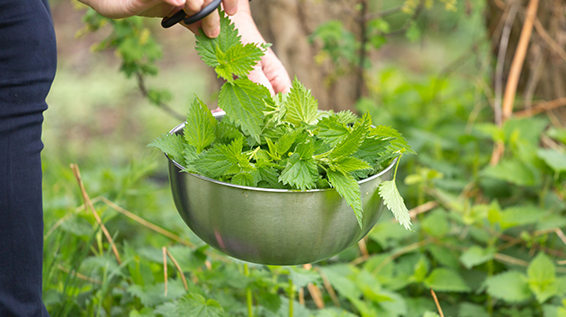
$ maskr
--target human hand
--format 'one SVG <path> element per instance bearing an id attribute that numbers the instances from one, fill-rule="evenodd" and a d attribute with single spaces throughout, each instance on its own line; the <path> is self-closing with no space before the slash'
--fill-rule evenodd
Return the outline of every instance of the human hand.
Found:
<path id="1" fill-rule="evenodd" d="M 291 86 L 291 81 L 287 71 L 281 62 L 277 57 L 271 48 L 268 48 L 265 54 L 248 77 L 252 81 L 266 86 L 270 91 L 272 95 L 282 92 L 288 92 Z M 231 19 L 239 31 L 243 43 L 266 43 L 254 22 L 250 12 L 248 0 L 240 0 L 238 11 Z"/>
<path id="2" fill-rule="evenodd" d="M 212 0 L 78 0 L 88 5 L 100 14 L 106 17 L 115 19 L 128 17 L 136 15 L 150 17 L 170 17 L 183 8 L 189 17 L 200 11 L 209 4 Z M 198 22 L 188 26 L 194 32 L 201 28 L 207 36 L 213 38 L 219 35 L 220 29 L 220 19 L 217 11 L 215 11 Z M 234 15 L 238 9 L 238 0 L 223 0 L 223 8 L 228 15 Z"/>

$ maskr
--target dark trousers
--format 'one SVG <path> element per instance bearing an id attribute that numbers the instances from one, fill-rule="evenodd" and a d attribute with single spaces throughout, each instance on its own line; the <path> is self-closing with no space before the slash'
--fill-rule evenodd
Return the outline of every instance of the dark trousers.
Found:
<path id="1" fill-rule="evenodd" d="M 43 226 L 42 195 L 42 173 L 40 155 L 42 148 L 41 133 L 43 114 L 47 107 L 45 100 L 55 73 L 56 63 L 56 43 L 47 0 L 1 0 L 0 5 L 0 317 L 48 316 L 41 298 L 42 288 Z"/>

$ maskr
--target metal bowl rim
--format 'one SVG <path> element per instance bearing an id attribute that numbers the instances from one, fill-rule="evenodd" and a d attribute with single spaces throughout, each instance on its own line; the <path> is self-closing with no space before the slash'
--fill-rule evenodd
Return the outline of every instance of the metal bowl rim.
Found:
<path id="1" fill-rule="evenodd" d="M 225 186 L 230 187 L 252 191 L 270 192 L 291 193 L 303 193 L 322 192 L 326 191 L 335 190 L 334 188 L 323 189 L 297 190 L 266 188 L 254 187 L 238 185 L 224 182 L 213 179 L 202 175 L 191 173 L 186 173 L 192 176 L 207 181 L 221 185 Z M 373 180 L 383 175 L 393 168 L 399 158 L 400 157 L 396 157 L 385 169 L 374 175 L 364 179 L 358 181 L 359 185 Z M 186 122 L 183 122 L 169 131 L 170 136 L 175 133 L 184 128 Z M 174 160 L 170 158 L 166 153 L 165 155 L 168 160 L 175 165 L 179 169 L 183 171 L 184 167 Z M 212 114 L 216 117 L 225 115 L 225 111 L 219 111 Z"/>

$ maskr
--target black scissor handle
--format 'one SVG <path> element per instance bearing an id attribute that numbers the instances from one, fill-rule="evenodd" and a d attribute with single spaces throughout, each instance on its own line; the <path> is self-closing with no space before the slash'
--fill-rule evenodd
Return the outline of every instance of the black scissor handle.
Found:
<path id="1" fill-rule="evenodd" d="M 174 25 L 183 20 L 185 24 L 192 24 L 202 19 L 207 16 L 211 13 L 218 8 L 222 0 L 214 0 L 203 9 L 190 17 L 186 17 L 186 11 L 182 10 L 178 12 L 171 17 L 167 17 L 162 20 L 161 25 L 165 28 L 169 28 Z"/>

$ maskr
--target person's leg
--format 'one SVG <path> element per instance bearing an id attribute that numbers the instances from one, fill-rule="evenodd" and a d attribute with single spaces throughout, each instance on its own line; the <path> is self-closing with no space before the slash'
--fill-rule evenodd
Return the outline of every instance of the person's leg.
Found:
<path id="1" fill-rule="evenodd" d="M 0 317 L 26 317 L 49 316 L 42 302 L 43 215 L 42 206 L 42 176 L 40 155 L 43 145 L 41 140 L 42 114 L 47 107 L 45 100 L 55 73 L 56 63 L 56 50 L 54 33 L 46 0 L 2 0 L 0 4 L 0 63 Z"/>
<path id="2" fill-rule="evenodd" d="M 40 110 L 16 117 L 2 117 L 2 108 L 7 105 L 0 105 L 0 316 L 47 316 L 41 300 L 42 284 L 43 224 L 41 184 L 42 175 L 41 171 L 40 152 L 42 148 L 41 135 L 42 114 Z"/>

